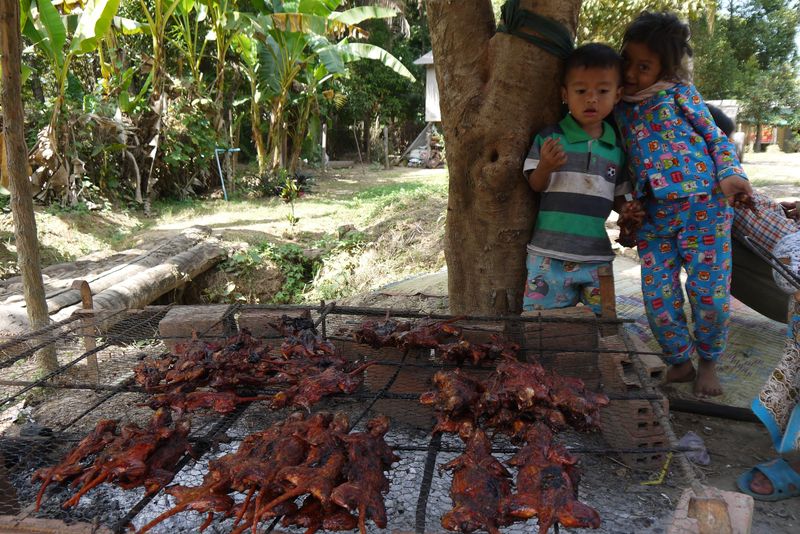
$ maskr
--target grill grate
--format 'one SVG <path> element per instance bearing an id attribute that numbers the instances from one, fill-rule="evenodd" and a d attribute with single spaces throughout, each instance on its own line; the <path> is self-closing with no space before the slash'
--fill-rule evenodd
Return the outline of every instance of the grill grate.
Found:
<path id="1" fill-rule="evenodd" d="M 159 335 L 159 323 L 173 307 L 165 306 L 136 311 L 78 315 L 0 346 L 0 514 L 42 517 L 70 522 L 94 520 L 116 532 L 141 526 L 174 504 L 174 499 L 162 491 L 145 498 L 143 488 L 125 491 L 106 483 L 88 493 L 77 506 L 65 511 L 59 507 L 76 490 L 53 484 L 48 489 L 39 513 L 32 512 L 38 485 L 29 481 L 36 468 L 57 463 L 100 419 L 113 418 L 145 425 L 153 411 L 140 405 L 148 396 L 133 380 L 132 367 L 145 356 L 166 355 L 168 338 Z M 432 361 L 425 352 L 413 351 L 393 359 L 382 359 L 382 352 L 362 347 L 357 356 L 380 361 L 371 369 L 383 369 L 367 379 L 365 387 L 354 395 L 329 397 L 313 409 L 348 413 L 354 430 L 362 430 L 368 417 L 389 408 L 419 415 L 415 420 L 394 423 L 385 440 L 403 457 L 390 473 L 391 488 L 386 497 L 390 531 L 440 532 L 439 516 L 451 506 L 449 495 L 450 473 L 439 473 L 436 467 L 460 454 L 464 444 L 455 436 L 429 435 L 430 414 L 417 403 L 419 393 L 403 391 L 410 376 L 421 391 L 429 388 L 421 379 L 446 366 Z M 171 484 L 199 485 L 209 460 L 235 450 L 244 437 L 286 417 L 290 410 L 270 410 L 264 401 L 241 406 L 229 415 L 193 413 L 191 439 L 198 459 L 185 455 Z M 350 339 L 344 334 L 368 318 L 383 318 L 387 310 L 329 306 L 318 309 L 299 306 L 230 306 L 218 319 L 229 333 L 244 313 L 276 317 L 309 311 L 321 329 L 334 342 L 345 343 Z M 664 452 L 670 448 L 626 450 L 608 448 L 598 437 L 566 433 L 561 437 L 573 451 L 590 454 L 583 462 L 595 465 L 612 452 Z M 168 519 L 154 532 L 196 532 L 206 517 L 188 511 Z M 35 353 L 42 347 L 54 347 L 60 368 L 36 380 Z M 608 503 L 592 500 L 598 488 L 609 483 L 587 469 L 584 486 L 593 490 L 581 500 L 598 508 L 605 521 Z M 622 322 L 540 317 L 514 318 L 515 322 L 542 324 L 550 322 L 587 322 L 598 329 L 604 324 Z M 573 348 L 555 347 L 540 339 L 537 347 L 522 347 L 523 354 L 545 355 L 561 352 L 582 352 Z M 507 460 L 517 448 L 496 436 L 494 452 L 500 460 Z M 453 318 L 420 314 L 412 311 L 392 311 L 392 318 Z M 206 532 L 227 532 L 233 520 L 216 520 Z M 614 395 L 610 398 L 658 399 L 658 395 L 635 393 Z M 665 508 L 658 489 L 650 493 L 655 509 Z M 223 339 L 227 336 L 209 334 L 217 325 L 197 334 L 205 339 Z M 531 525 L 517 524 L 504 532 L 530 531 Z M 461 320 L 473 324 L 497 318 L 465 317 Z M 583 349 L 603 357 L 605 350 Z M 92 357 L 97 357 L 97 374 L 93 374 Z M 280 340 L 267 338 L 266 343 L 277 346 Z M 465 368 L 479 374 L 489 369 Z M 610 487 L 596 496 L 615 493 Z M 27 418 L 25 425 L 11 422 Z M 23 406 L 33 398 L 33 408 Z M 257 393 L 273 393 L 278 390 L 261 390 Z M 613 521 L 608 532 L 617 531 Z M 238 503 L 245 495 L 234 495 Z M 265 530 L 277 528 L 275 522 Z"/>

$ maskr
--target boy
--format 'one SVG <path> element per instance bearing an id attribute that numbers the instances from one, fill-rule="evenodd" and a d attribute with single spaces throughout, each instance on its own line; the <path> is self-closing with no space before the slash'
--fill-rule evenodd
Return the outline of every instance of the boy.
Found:
<path id="1" fill-rule="evenodd" d="M 541 194 L 538 214 L 531 241 L 528 245 L 527 268 L 528 275 L 523 300 L 523 311 L 574 306 L 580 301 L 589 306 L 595 314 L 600 314 L 598 267 L 610 264 L 614 256 L 605 228 L 605 222 L 614 206 L 621 215 L 620 226 L 640 215 L 637 202 L 625 202 L 625 195 L 632 191 L 623 171 L 624 154 L 614 129 L 604 121 L 621 97 L 621 57 L 607 45 L 593 43 L 577 48 L 565 62 L 561 94 L 570 111 L 558 124 L 544 128 L 537 135 L 525 161 L 523 171 L 532 189 Z"/>

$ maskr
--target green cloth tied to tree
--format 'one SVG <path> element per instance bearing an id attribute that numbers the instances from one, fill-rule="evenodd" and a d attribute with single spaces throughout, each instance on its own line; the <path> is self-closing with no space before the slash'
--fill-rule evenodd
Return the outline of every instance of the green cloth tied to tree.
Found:
<path id="1" fill-rule="evenodd" d="M 502 23 L 496 31 L 510 34 L 523 39 L 535 45 L 562 60 L 567 58 L 574 48 L 573 38 L 565 26 L 553 19 L 539 15 L 528 10 L 519 8 L 519 0 L 509 0 L 501 7 L 501 15 Z M 535 32 L 535 34 L 525 33 L 523 29 Z"/>

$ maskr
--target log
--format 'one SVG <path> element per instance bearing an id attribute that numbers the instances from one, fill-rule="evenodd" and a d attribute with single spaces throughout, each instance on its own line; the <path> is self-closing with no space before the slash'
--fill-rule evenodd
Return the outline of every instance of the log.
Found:
<path id="1" fill-rule="evenodd" d="M 139 273 L 163 263 L 167 259 L 197 244 L 210 236 L 212 231 L 209 227 L 195 226 L 182 231 L 180 235 L 172 238 L 144 253 L 135 249 L 121 252 L 115 256 L 122 257 L 134 255 L 134 258 L 113 266 L 98 274 L 86 274 L 93 269 L 93 264 L 107 264 L 113 261 L 113 257 L 93 261 L 79 260 L 73 263 L 53 265 L 43 269 L 42 273 L 51 277 L 47 297 L 48 314 L 53 314 L 65 307 L 82 302 L 81 292 L 71 288 L 72 278 L 86 279 L 94 293 L 98 293 L 126 280 Z M 7 292 L 14 292 L 21 289 L 22 285 L 20 276 L 0 282 L 0 286 Z M 8 306 L 18 305 L 23 300 L 18 294 L 6 298 L 0 310 Z M 69 276 L 70 271 L 82 270 L 80 275 Z"/>
<path id="2" fill-rule="evenodd" d="M 130 290 L 124 289 L 132 283 L 152 284 L 161 283 L 171 284 L 169 277 L 162 281 L 156 277 L 165 275 L 159 268 L 170 270 L 176 265 L 183 274 L 183 279 L 189 280 L 208 269 L 225 256 L 225 252 L 214 241 L 201 241 L 192 248 L 187 250 L 192 243 L 205 238 L 211 230 L 201 227 L 194 227 L 183 232 L 181 236 L 171 239 L 157 249 L 122 266 L 116 266 L 98 276 L 89 279 L 92 292 L 95 296 L 122 286 L 121 293 L 128 294 Z M 0 306 L 0 334 L 4 337 L 13 337 L 29 329 L 24 302 L 13 298 Z M 66 318 L 81 307 L 81 292 L 76 289 L 65 289 L 59 291 L 47 301 L 51 319 L 56 321 Z M 141 308 L 168 291 L 184 283 L 180 282 L 167 288 L 150 300 L 147 294 L 160 289 L 154 288 L 145 292 L 143 296 L 134 299 L 147 301 L 134 307 Z M 215 250 L 211 255 L 217 259 L 206 264 L 206 258 L 210 250 Z M 130 307 L 122 302 L 118 307 L 113 306 L 102 309 L 124 309 Z M 193 265 L 187 264 L 194 261 L 199 263 Z M 147 282 L 148 276 L 153 281 Z M 198 259 L 198 251 L 202 251 Z M 64 282 L 72 283 L 71 279 Z M 116 298 L 109 296 L 104 298 Z"/>
<path id="3" fill-rule="evenodd" d="M 126 309 L 141 309 L 164 294 L 181 286 L 212 267 L 226 257 L 226 250 L 216 242 L 208 241 L 197 245 L 188 250 L 173 257 L 162 264 L 135 275 L 126 281 L 99 293 L 94 296 L 94 311 L 112 311 Z M 80 309 L 80 305 L 66 307 L 53 317 L 57 320 Z"/>

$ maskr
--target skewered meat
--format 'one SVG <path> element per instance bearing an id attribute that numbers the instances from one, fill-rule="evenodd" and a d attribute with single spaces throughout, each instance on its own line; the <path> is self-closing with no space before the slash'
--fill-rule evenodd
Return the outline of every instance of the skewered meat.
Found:
<path id="1" fill-rule="evenodd" d="M 480 529 L 485 529 L 491 534 L 499 533 L 499 527 L 510 523 L 507 517 L 499 513 L 501 502 L 509 497 L 511 492 L 510 473 L 498 460 L 491 455 L 491 443 L 483 431 L 465 424 L 459 433 L 466 443 L 466 452 L 444 465 L 440 469 L 454 471 L 450 492 L 455 507 L 442 517 L 441 523 L 444 529 L 461 532 L 470 532 Z"/>
<path id="2" fill-rule="evenodd" d="M 298 333 L 293 335 L 287 336 L 281 347 L 281 353 L 287 359 L 299 358 L 300 359 L 316 359 L 333 357 L 337 355 L 337 349 L 331 342 L 324 339 L 311 330 L 303 330 Z"/>
<path id="3" fill-rule="evenodd" d="M 238 404 L 247 403 L 270 399 L 270 396 L 263 396 L 241 397 L 232 392 L 195 391 L 187 394 L 181 393 L 169 393 L 154 395 L 144 404 L 153 409 L 164 407 L 169 407 L 179 414 L 196 411 L 203 408 L 210 408 L 217 413 L 224 414 L 233 412 Z"/>
<path id="4" fill-rule="evenodd" d="M 79 487 L 78 491 L 61 506 L 65 509 L 75 505 L 88 491 L 104 482 L 113 482 L 125 489 L 144 485 L 147 495 L 156 492 L 171 480 L 175 464 L 184 454 L 192 452 L 188 442 L 189 422 L 181 420 L 172 427 L 172 418 L 167 410 L 161 409 L 154 413 L 147 427 L 143 429 L 134 424 L 123 425 L 116 434 L 117 420 L 101 420 L 92 432 L 75 447 L 60 464 L 54 467 L 38 470 L 33 476 L 33 480 L 42 480 L 42 486 L 37 496 L 37 510 L 47 487 L 52 481 L 63 482 L 71 481 L 72 487 Z M 96 455 L 91 465 L 84 462 L 92 455 Z"/>
<path id="5" fill-rule="evenodd" d="M 255 533 L 260 522 L 267 518 L 284 515 L 284 523 L 305 526 L 311 534 L 321 527 L 330 530 L 350 530 L 360 523 L 352 514 L 332 500 L 332 492 L 342 487 L 342 493 L 347 493 L 348 484 L 365 482 L 357 478 L 356 471 L 375 472 L 367 467 L 377 465 L 379 477 L 368 478 L 375 483 L 367 487 L 366 483 L 359 486 L 364 493 L 351 505 L 361 510 L 362 524 L 369 518 L 381 525 L 382 500 L 374 503 L 374 497 L 380 498 L 385 484 L 383 473 L 397 459 L 382 438 L 388 427 L 388 419 L 380 418 L 368 423 L 368 433 L 348 435 L 349 421 L 345 414 L 317 413 L 307 419 L 298 411 L 282 422 L 244 439 L 236 452 L 211 461 L 201 486 L 190 488 L 176 486 L 168 490 L 178 501 L 175 506 L 143 527 L 140 533 L 146 532 L 168 517 L 186 510 L 193 510 L 209 514 L 201 530 L 212 522 L 215 511 L 235 519 L 230 534 L 240 534 L 251 527 Z M 234 491 L 245 494 L 244 501 L 235 505 L 228 495 Z M 300 508 L 292 501 L 305 495 L 305 500 Z"/>
<path id="6" fill-rule="evenodd" d="M 188 510 L 192 510 L 200 513 L 229 512 L 234 508 L 234 500 L 224 492 L 215 492 L 212 487 L 206 485 L 206 479 L 213 473 L 209 472 L 203 485 L 196 487 L 174 486 L 166 489 L 167 493 L 175 497 L 177 501 L 177 505 L 166 511 L 139 529 L 138 534 L 144 534 L 163 521 L 176 514 Z M 201 530 L 209 523 L 208 519 Z"/>
<path id="7" fill-rule="evenodd" d="M 456 432 L 463 422 L 469 422 L 474 423 L 477 412 L 475 408 L 481 397 L 483 390 L 481 384 L 457 370 L 453 371 L 438 371 L 433 378 L 433 382 L 438 390 L 424 393 L 420 396 L 420 402 L 425 405 L 432 405 L 436 411 L 438 422 L 433 432 Z"/>
<path id="8" fill-rule="evenodd" d="M 139 532 L 144 534 L 165 519 L 186 510 L 194 510 L 202 513 L 218 511 L 237 518 L 235 525 L 243 519 L 248 520 L 233 532 L 242 532 L 250 523 L 258 524 L 257 509 L 263 499 L 262 493 L 272 498 L 275 494 L 273 485 L 277 471 L 285 465 L 291 465 L 301 463 L 306 455 L 307 447 L 302 437 L 311 425 L 326 425 L 331 418 L 323 414 L 306 420 L 302 413 L 294 413 L 282 422 L 274 425 L 264 431 L 248 436 L 241 444 L 237 451 L 209 462 L 209 467 L 202 484 L 196 487 L 175 486 L 166 490 L 177 498 L 176 506 L 166 511 L 143 527 Z M 227 494 L 234 491 L 247 493 L 246 503 L 235 507 Z M 296 512 L 296 507 L 281 507 L 280 512 Z M 254 503 L 252 497 L 257 490 L 259 494 Z M 202 502 L 208 502 L 214 505 L 204 506 Z M 194 501 L 200 501 L 202 505 L 195 505 Z"/>
<path id="9" fill-rule="evenodd" d="M 355 392 L 363 381 L 362 373 L 370 366 L 377 362 L 368 362 L 349 372 L 345 372 L 335 367 L 330 367 L 315 375 L 303 377 L 297 384 L 275 395 L 272 401 L 272 407 L 280 408 L 290 405 L 301 407 L 310 411 L 310 407 L 318 402 L 325 396 L 340 392 L 349 394 Z"/>
<path id="10" fill-rule="evenodd" d="M 352 515 L 346 510 L 340 507 L 333 505 L 327 510 L 324 509 L 321 502 L 312 496 L 310 496 L 305 499 L 301 508 L 295 512 L 285 515 L 280 523 L 285 527 L 294 525 L 301 526 L 306 528 L 305 534 L 312 534 L 322 528 L 329 531 L 339 531 L 352 530 L 358 526 L 358 519 Z"/>
<path id="11" fill-rule="evenodd" d="M 485 387 L 457 372 L 438 372 L 434 377 L 435 391 L 424 393 L 420 399 L 421 403 L 435 406 L 438 422 L 433 431 L 457 432 L 463 422 L 480 423 L 511 435 L 517 435 L 526 424 L 542 420 L 555 429 L 562 429 L 570 425 L 579 430 L 588 431 L 599 429 L 600 420 L 600 408 L 608 404 L 608 398 L 604 395 L 587 391 L 582 381 L 576 378 L 566 377 L 547 371 L 539 364 L 522 362 L 509 358 L 504 358 L 487 380 Z"/>
<path id="12" fill-rule="evenodd" d="M 58 464 L 52 467 L 39 469 L 32 475 L 32 481 L 42 480 L 42 485 L 37 495 L 35 511 L 39 510 L 44 492 L 51 482 L 64 482 L 77 476 L 85 469 L 80 463 L 90 456 L 98 452 L 115 439 L 114 432 L 119 420 L 100 420 L 91 433 L 82 439 L 76 447 Z"/>
<path id="13" fill-rule="evenodd" d="M 461 329 L 451 324 L 462 319 L 460 316 L 446 321 L 425 321 L 415 324 L 399 322 L 388 319 L 382 322 L 374 321 L 365 321 L 359 329 L 354 332 L 354 337 L 357 342 L 367 344 L 376 349 L 387 346 L 398 347 L 405 350 L 420 348 L 434 349 L 440 345 L 461 337 Z"/>
<path id="14" fill-rule="evenodd" d="M 146 495 L 152 495 L 168 484 L 172 480 L 176 463 L 187 453 L 194 456 L 194 452 L 188 440 L 190 425 L 187 420 L 179 420 L 175 425 L 175 430 L 154 452 L 147 462 L 149 469 L 143 483 Z"/>
<path id="15" fill-rule="evenodd" d="M 316 334 L 316 326 L 309 316 L 305 315 L 297 317 L 291 317 L 283 314 L 279 323 L 268 323 L 282 335 L 286 337 L 295 335 L 305 330 L 311 331 L 312 333 Z"/>
<path id="16" fill-rule="evenodd" d="M 566 527 L 587 528 L 598 528 L 600 524 L 599 514 L 592 508 L 577 500 L 578 476 L 575 466 L 577 460 L 561 446 L 552 443 L 552 433 L 544 424 L 538 424 L 529 428 L 526 434 L 527 443 L 508 463 L 519 467 L 516 484 L 517 493 L 503 500 L 500 505 L 501 513 L 517 519 L 526 519 L 537 517 L 539 534 L 546 534 L 555 521 Z"/>
<path id="17" fill-rule="evenodd" d="M 425 321 L 412 327 L 409 331 L 402 332 L 395 336 L 397 346 L 404 350 L 420 348 L 426 349 L 435 349 L 441 344 L 449 342 L 451 340 L 461 338 L 462 330 L 451 323 L 461 320 L 461 316 L 445 321 Z"/>
<path id="18" fill-rule="evenodd" d="M 163 408 L 154 413 L 147 427 L 143 429 L 132 423 L 122 427 L 119 436 L 102 450 L 89 468 L 74 481 L 72 485 L 81 487 L 72 497 L 62 504 L 62 508 L 66 509 L 77 504 L 83 495 L 95 487 L 105 482 L 115 482 L 124 489 L 130 489 L 144 484 L 148 481 L 151 470 L 150 462 L 161 447 L 168 446 L 171 438 L 177 431 L 179 442 L 187 447 L 188 423 L 183 423 L 175 428 L 169 428 L 172 420 L 168 411 Z M 158 462 L 158 472 L 154 474 L 157 480 L 163 480 L 168 474 L 164 468 L 163 458 L 156 458 Z M 149 485 L 154 491 L 162 487 L 151 480 Z M 173 455 L 176 451 L 169 451 L 169 455 Z M 188 447 L 182 452 L 188 452 Z"/>
<path id="19" fill-rule="evenodd" d="M 462 339 L 452 343 L 440 344 L 436 349 L 439 356 L 445 361 L 450 361 L 455 362 L 461 366 L 465 360 L 470 360 L 473 365 L 479 365 L 486 360 L 491 360 L 499 358 L 515 358 L 519 350 L 519 345 L 504 339 L 503 337 L 497 334 L 491 334 L 490 342 L 474 344 Z"/>
<path id="20" fill-rule="evenodd" d="M 389 490 L 389 482 L 383 472 L 400 459 L 385 442 L 384 437 L 389 428 L 389 417 L 379 416 L 367 422 L 367 432 L 346 435 L 341 438 L 347 448 L 348 467 L 346 474 L 347 482 L 338 486 L 331 496 L 334 503 L 351 511 L 358 510 L 358 523 L 361 534 L 366 534 L 366 522 L 369 518 L 380 528 L 387 527 L 387 519 L 383 494 Z"/>
<path id="21" fill-rule="evenodd" d="M 142 386 L 148 391 L 156 387 L 164 378 L 168 370 L 175 360 L 172 356 L 164 358 L 146 358 L 137 364 L 134 368 L 134 378 L 137 383 Z"/>
<path id="22" fill-rule="evenodd" d="M 340 478 L 342 468 L 346 459 L 346 455 L 340 444 L 340 438 L 347 433 L 349 426 L 349 420 L 345 414 L 336 414 L 328 428 L 319 426 L 308 431 L 305 436 L 305 440 L 310 446 L 307 457 L 301 465 L 283 468 L 278 474 L 277 479 L 290 483 L 291 489 L 287 490 L 279 497 L 266 504 L 263 509 L 267 511 L 280 503 L 293 500 L 301 495 L 308 493 L 320 501 L 324 509 L 328 508 L 330 503 L 330 495 Z"/>
<path id="23" fill-rule="evenodd" d="M 399 322 L 388 318 L 384 321 L 364 321 L 360 328 L 353 332 L 354 338 L 358 343 L 365 344 L 377 349 L 387 346 L 396 346 L 396 336 L 411 329 L 411 323 L 407 322 Z"/>

